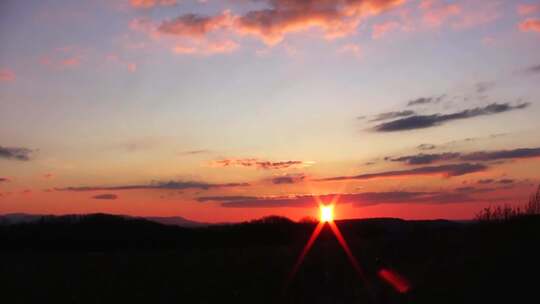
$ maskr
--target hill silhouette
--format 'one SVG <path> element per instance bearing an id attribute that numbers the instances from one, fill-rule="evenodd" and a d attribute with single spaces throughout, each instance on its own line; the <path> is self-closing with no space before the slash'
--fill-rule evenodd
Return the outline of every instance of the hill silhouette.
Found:
<path id="1" fill-rule="evenodd" d="M 0 226 L 0 251 L 2 298 L 7 303 L 34 303 L 43 301 L 61 303 L 108 303 L 112 302 L 143 303 L 354 303 L 441 303 L 528 302 L 536 297 L 536 281 L 528 278 L 538 270 L 540 218 L 536 216 L 525 216 L 501 222 L 406 221 L 399 219 L 373 219 L 336 221 L 365 273 L 366 283 L 354 271 L 330 229 L 325 227 L 293 280 L 284 288 L 286 280 L 295 261 L 314 228 L 316 223 L 297 223 L 281 217 L 269 217 L 245 223 L 188 228 L 161 224 L 143 219 L 100 214 L 77 216 L 44 217 L 32 222 Z M 394 270 L 409 281 L 411 290 L 404 294 L 398 293 L 376 275 L 382 267 Z"/>

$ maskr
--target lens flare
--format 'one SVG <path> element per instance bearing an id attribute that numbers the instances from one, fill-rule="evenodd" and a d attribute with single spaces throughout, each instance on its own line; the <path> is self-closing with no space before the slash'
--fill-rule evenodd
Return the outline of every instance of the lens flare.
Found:
<path id="1" fill-rule="evenodd" d="M 334 205 L 320 205 L 320 221 L 324 223 L 329 222 L 333 222 L 334 214 Z"/>
<path id="2" fill-rule="evenodd" d="M 351 264 L 368 288 L 369 289 L 371 284 L 368 281 L 360 264 L 353 254 L 350 248 L 338 227 L 334 221 L 334 207 L 337 202 L 338 198 L 336 195 L 330 204 L 324 204 L 317 196 L 316 200 L 319 204 L 320 216 L 320 221 L 315 228 L 310 237 L 307 243 L 304 247 L 294 266 L 284 287 L 284 291 L 286 290 L 298 271 L 304 259 L 323 229 L 323 228 L 327 223 L 328 225 L 346 254 Z M 377 271 L 378 276 L 392 286 L 397 291 L 401 293 L 407 293 L 411 288 L 406 279 L 396 272 L 386 268 L 382 268 Z"/>

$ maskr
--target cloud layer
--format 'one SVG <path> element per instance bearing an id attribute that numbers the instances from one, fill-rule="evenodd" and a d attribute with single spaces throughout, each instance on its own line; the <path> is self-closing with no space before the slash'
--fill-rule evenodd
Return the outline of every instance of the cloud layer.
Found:
<path id="1" fill-rule="evenodd" d="M 254 158 L 246 158 L 244 159 L 225 159 L 212 161 L 210 164 L 213 167 L 241 167 L 254 168 L 266 170 L 276 169 L 299 168 L 305 167 L 311 165 L 311 162 L 306 162 L 297 160 L 279 161 L 274 161 L 262 160 Z"/>
<path id="2" fill-rule="evenodd" d="M 204 202 L 212 201 L 221 203 L 222 207 L 235 208 L 270 208 L 293 207 L 304 208 L 317 206 L 317 201 L 331 201 L 337 196 L 340 204 L 352 204 L 358 207 L 375 205 L 380 204 L 397 204 L 410 203 L 433 204 L 466 203 L 481 200 L 472 196 L 476 193 L 494 192 L 499 188 L 486 188 L 464 187 L 451 190 L 428 192 L 400 191 L 370 192 L 347 194 L 330 194 L 318 196 L 310 195 L 285 196 L 271 197 L 247 197 L 231 196 L 209 197 L 202 197 L 197 200 Z"/>
<path id="3" fill-rule="evenodd" d="M 139 190 L 152 189 L 173 190 L 196 189 L 207 190 L 212 188 L 216 188 L 239 187 L 249 186 L 249 183 L 235 183 L 215 184 L 203 182 L 189 181 L 169 181 L 165 182 L 154 182 L 150 184 L 122 185 L 124 186 L 83 186 L 75 187 L 55 188 L 56 191 L 72 191 L 76 192 L 95 191 L 103 191 L 126 190 Z"/>
<path id="4" fill-rule="evenodd" d="M 410 165 L 422 165 L 454 160 L 467 161 L 489 161 L 509 159 L 520 159 L 540 157 L 540 148 L 517 148 L 519 149 L 490 151 L 481 151 L 469 153 L 449 153 L 451 152 L 428 154 L 421 153 L 414 155 L 410 155 L 393 158 L 385 158 L 387 160 L 406 163 Z"/>

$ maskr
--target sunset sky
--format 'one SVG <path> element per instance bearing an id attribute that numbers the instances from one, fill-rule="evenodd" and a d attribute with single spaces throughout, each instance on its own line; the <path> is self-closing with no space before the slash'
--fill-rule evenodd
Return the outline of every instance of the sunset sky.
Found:
<path id="1" fill-rule="evenodd" d="M 318 214 L 313 195 L 320 195 L 325 202 L 340 194 L 336 218 L 379 217 L 468 219 L 487 205 L 523 204 L 540 180 L 540 1 L 348 0 L 149 0 L 29 1 L 5 0 L 0 2 L 0 214 L 19 212 L 38 214 L 63 214 L 100 212 L 141 216 L 182 216 L 196 221 L 221 222 L 246 220 L 273 214 L 297 219 Z"/>

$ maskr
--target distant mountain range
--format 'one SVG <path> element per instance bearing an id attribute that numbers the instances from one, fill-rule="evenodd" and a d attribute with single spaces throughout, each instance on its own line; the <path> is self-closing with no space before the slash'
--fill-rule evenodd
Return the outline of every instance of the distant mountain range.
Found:
<path id="1" fill-rule="evenodd" d="M 169 217 L 136 217 L 123 215 L 119 215 L 120 217 L 129 218 L 134 218 L 145 219 L 149 221 L 156 222 L 161 224 L 168 225 L 184 227 L 200 227 L 209 226 L 213 224 L 208 223 L 193 221 L 179 216 Z M 0 225 L 8 225 L 24 223 L 30 223 L 38 221 L 44 217 L 51 218 L 60 217 L 62 216 L 48 215 L 42 215 L 19 213 L 13 213 L 9 214 L 0 215 Z"/>

